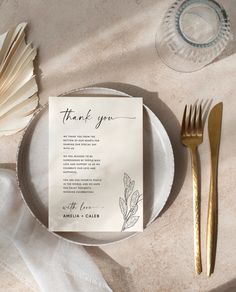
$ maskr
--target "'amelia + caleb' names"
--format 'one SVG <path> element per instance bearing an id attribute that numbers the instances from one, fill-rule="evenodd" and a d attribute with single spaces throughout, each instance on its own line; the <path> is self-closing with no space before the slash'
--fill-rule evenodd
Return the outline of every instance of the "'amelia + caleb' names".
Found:
<path id="1" fill-rule="evenodd" d="M 71 202 L 64 206 L 62 206 L 62 209 L 69 212 L 70 213 L 65 213 L 63 214 L 63 218 L 83 218 L 87 219 L 96 218 L 100 218 L 100 214 L 97 213 L 99 212 L 94 212 L 94 209 L 101 209 L 104 207 L 99 207 L 91 206 L 87 205 L 83 202 L 79 204 L 76 202 Z M 79 210 L 81 212 L 74 213 L 73 211 L 75 210 Z"/>

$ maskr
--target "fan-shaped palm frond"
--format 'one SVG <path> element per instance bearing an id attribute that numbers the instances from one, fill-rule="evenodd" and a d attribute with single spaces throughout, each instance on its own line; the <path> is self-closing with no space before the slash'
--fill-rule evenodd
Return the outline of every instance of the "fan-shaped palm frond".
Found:
<path id="1" fill-rule="evenodd" d="M 38 105 L 38 100 L 37 91 L 38 89 L 34 74 L 34 70 L 33 61 L 37 53 L 35 48 L 30 44 L 26 44 L 25 37 L 25 31 L 26 23 L 21 23 L 16 27 L 1 35 L 0 36 L 0 136 L 9 135 L 13 134 L 23 129 L 31 119 L 34 112 Z"/>

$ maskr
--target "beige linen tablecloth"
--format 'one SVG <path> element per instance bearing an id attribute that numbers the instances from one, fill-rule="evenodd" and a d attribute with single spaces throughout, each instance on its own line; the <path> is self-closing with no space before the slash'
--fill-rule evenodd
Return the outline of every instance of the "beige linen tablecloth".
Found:
<path id="1" fill-rule="evenodd" d="M 146 103 L 158 116 L 168 131 L 174 149 L 176 161 L 176 177 L 170 198 L 160 217 L 141 234 L 124 242 L 100 248 L 86 248 L 98 265 L 111 288 L 115 291 L 155 291 L 236 291 L 236 214 L 235 191 L 236 161 L 236 129 L 235 125 L 236 95 L 236 47 L 234 39 L 222 56 L 216 61 L 200 71 L 189 74 L 178 73 L 165 66 L 156 54 L 155 45 L 155 34 L 162 15 L 172 1 L 168 0 L 90 0 L 45 1 L 17 0 L 7 1 L 1 0 L 0 5 L 0 31 L 4 32 L 10 27 L 24 21 L 28 22 L 28 40 L 33 42 L 38 49 L 38 58 L 36 63 L 41 103 L 45 103 L 49 95 L 55 95 L 71 89 L 97 84 L 122 90 L 135 96 L 143 96 Z M 215 272 L 211 278 L 206 278 L 205 242 L 206 238 L 205 233 L 210 169 L 209 144 L 206 130 L 204 137 L 204 142 L 199 149 L 201 160 L 202 184 L 202 240 L 203 272 L 200 276 L 194 275 L 192 229 L 192 195 L 191 174 L 186 151 L 179 143 L 179 125 L 185 103 L 193 103 L 197 99 L 223 100 L 224 110 L 219 170 L 219 230 L 217 255 Z M 28 286 L 0 266 L 0 291 L 37 291 L 37 286 L 33 284 L 33 279 Z M 14 163 L 17 146 L 21 133 L 14 136 L 0 139 L 0 163 Z M 234 29 L 236 22 L 236 4 L 234 0 L 221 1 L 229 11 Z"/>

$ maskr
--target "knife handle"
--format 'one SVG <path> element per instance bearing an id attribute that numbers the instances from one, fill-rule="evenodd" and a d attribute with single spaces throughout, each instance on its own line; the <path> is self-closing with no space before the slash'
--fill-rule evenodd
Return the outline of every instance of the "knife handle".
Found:
<path id="1" fill-rule="evenodd" d="M 207 275 L 210 276 L 212 272 L 213 274 L 215 262 L 216 249 L 217 231 L 217 185 L 216 180 L 217 178 L 216 167 L 212 167 L 211 174 L 210 188 L 209 195 L 208 209 L 207 224 Z"/>
<path id="2" fill-rule="evenodd" d="M 195 146 L 190 148 L 190 152 L 192 165 L 192 169 L 193 189 L 193 213 L 194 233 L 194 258 L 195 272 L 199 275 L 202 271 L 201 252 L 200 231 L 200 202 L 199 181 L 199 173 L 198 169 L 197 152 L 197 147 Z"/>

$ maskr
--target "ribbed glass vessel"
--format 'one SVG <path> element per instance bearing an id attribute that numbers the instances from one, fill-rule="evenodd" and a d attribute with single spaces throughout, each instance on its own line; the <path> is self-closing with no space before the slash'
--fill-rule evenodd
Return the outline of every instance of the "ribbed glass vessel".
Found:
<path id="1" fill-rule="evenodd" d="M 156 35 L 156 47 L 160 57 L 166 65 L 177 71 L 186 72 L 190 72 L 198 70 L 210 63 L 217 57 L 218 57 L 228 44 L 231 35 L 229 19 L 225 10 L 221 4 L 213 0 L 177 0 L 170 6 L 163 19 Z"/>

